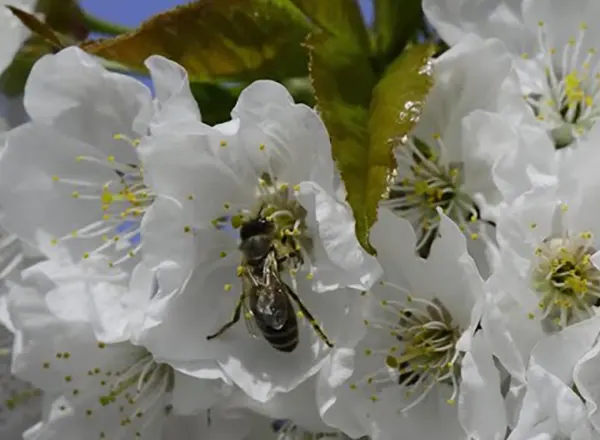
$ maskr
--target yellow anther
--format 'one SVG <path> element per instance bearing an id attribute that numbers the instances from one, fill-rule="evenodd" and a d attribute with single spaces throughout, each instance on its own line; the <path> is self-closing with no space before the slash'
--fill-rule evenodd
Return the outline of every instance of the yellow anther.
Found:
<path id="1" fill-rule="evenodd" d="M 115 161 L 115 157 L 114 155 L 110 155 L 107 157 L 107 161 L 109 162 L 113 162 Z"/>
<path id="2" fill-rule="evenodd" d="M 89 252 L 84 252 L 83 255 L 83 259 L 88 259 L 90 255 Z"/>
<path id="3" fill-rule="evenodd" d="M 569 105 L 574 105 L 581 101 L 584 97 L 584 92 L 582 88 L 582 84 L 581 80 L 576 72 L 572 72 L 565 76 L 564 80 L 565 84 L 565 92 Z"/>
<path id="4" fill-rule="evenodd" d="M 184 232 L 187 233 L 189 233 L 191 231 L 191 227 L 189 226 L 185 226 L 184 228 Z"/>
<path id="5" fill-rule="evenodd" d="M 224 291 L 228 292 L 232 290 L 232 284 L 228 284 L 230 283 L 224 285 Z"/>
<path id="6" fill-rule="evenodd" d="M 103 190 L 101 195 L 101 199 L 102 203 L 108 205 L 112 203 L 113 201 L 113 194 L 110 192 L 106 190 Z"/>
<path id="7" fill-rule="evenodd" d="M 266 146 L 264 145 L 266 144 L 260 144 L 259 147 L 260 150 L 263 151 L 264 151 Z"/>
<path id="8" fill-rule="evenodd" d="M 78 191 L 73 191 L 71 195 L 72 195 L 73 198 L 79 198 L 80 194 Z"/>
<path id="9" fill-rule="evenodd" d="M 54 182 L 58 182 L 60 180 L 59 176 L 55 175 L 54 176 L 53 174 L 52 179 Z"/>
<path id="10" fill-rule="evenodd" d="M 222 147 L 226 147 L 228 145 L 227 142 L 228 141 L 222 140 L 221 140 L 219 144 L 221 148 Z"/>
<path id="11" fill-rule="evenodd" d="M 54 238 L 50 240 L 50 242 L 52 246 L 54 246 L 58 244 L 58 239 Z"/>

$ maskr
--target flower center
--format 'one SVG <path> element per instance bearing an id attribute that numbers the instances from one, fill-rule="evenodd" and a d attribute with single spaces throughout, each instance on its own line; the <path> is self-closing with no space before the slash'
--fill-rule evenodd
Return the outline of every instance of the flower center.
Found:
<path id="1" fill-rule="evenodd" d="M 53 239 L 51 243 L 56 244 L 60 241 L 79 239 L 98 240 L 99 244 L 95 247 L 83 253 L 82 257 L 86 259 L 95 254 L 106 254 L 112 259 L 108 262 L 111 267 L 121 264 L 137 255 L 141 249 L 140 234 L 140 225 L 144 214 L 151 205 L 156 196 L 144 185 L 143 169 L 139 164 L 118 162 L 114 155 L 103 159 L 90 156 L 78 156 L 75 162 L 91 164 L 114 171 L 114 178 L 104 182 L 95 180 L 69 179 L 53 176 L 53 180 L 64 185 L 72 186 L 73 190 L 71 194 L 73 198 L 83 200 L 96 200 L 100 208 L 98 216 L 89 223 L 60 238 Z M 129 139 L 122 135 L 118 135 L 114 137 L 129 143 L 133 149 L 138 143 Z"/>
<path id="2" fill-rule="evenodd" d="M 405 301 L 383 300 L 379 303 L 383 312 L 381 319 L 364 321 L 369 329 L 381 330 L 395 337 L 397 343 L 382 349 L 365 349 L 365 356 L 381 356 L 381 369 L 371 373 L 357 382 L 350 385 L 351 390 L 366 385 L 375 386 L 376 391 L 369 396 L 373 402 L 379 401 L 380 388 L 395 384 L 399 385 L 403 391 L 406 399 L 406 404 L 401 412 L 407 411 L 422 401 L 435 386 L 448 387 L 451 392 L 447 402 L 454 403 L 458 392 L 462 354 L 456 350 L 456 344 L 461 334 L 461 329 L 454 324 L 452 316 L 439 300 L 427 300 L 408 296 Z M 380 282 L 384 286 L 405 292 L 403 288 L 387 282 Z"/>
<path id="3" fill-rule="evenodd" d="M 600 66 L 598 62 L 596 50 L 591 48 L 584 52 L 582 48 L 588 26 L 583 22 L 580 26 L 578 36 L 570 38 L 562 51 L 562 55 L 557 55 L 557 49 L 553 47 L 544 22 L 538 22 L 538 40 L 541 51 L 545 74 L 547 80 L 540 90 L 527 96 L 527 100 L 532 107 L 537 117 L 551 132 L 557 149 L 563 148 L 573 143 L 575 139 L 585 133 L 593 126 L 600 115 Z"/>
<path id="4" fill-rule="evenodd" d="M 383 203 L 399 213 L 419 226 L 421 233 L 416 248 L 420 250 L 425 247 L 429 247 L 436 234 L 440 219 L 436 208 L 441 208 L 445 214 L 455 221 L 463 231 L 468 231 L 472 239 L 477 239 L 480 235 L 475 231 L 474 226 L 480 218 L 478 210 L 470 196 L 462 190 L 462 164 L 456 163 L 448 163 L 444 159 L 446 149 L 440 136 L 435 135 L 434 140 L 439 147 L 440 155 L 436 155 L 433 149 L 417 138 L 412 138 L 404 145 L 397 149 L 396 157 L 399 164 L 406 171 L 404 175 L 399 177 L 390 187 L 388 199 Z"/>
<path id="5" fill-rule="evenodd" d="M 542 318 L 549 318 L 553 324 L 563 327 L 590 317 L 594 314 L 592 307 L 600 298 L 600 271 L 591 263 L 591 256 L 596 252 L 593 245 L 591 233 L 586 232 L 576 235 L 565 235 L 561 237 L 552 237 L 545 239 L 535 252 L 537 261 L 532 273 L 533 286 L 540 296 L 539 307 L 543 313 Z"/>
<path id="6" fill-rule="evenodd" d="M 263 219 L 273 226 L 273 230 L 270 234 L 278 259 L 282 260 L 282 268 L 294 275 L 301 269 L 303 262 L 309 261 L 313 246 L 306 222 L 307 211 L 296 200 L 295 195 L 299 189 L 298 187 L 290 187 L 289 183 L 279 181 L 269 173 L 262 173 L 256 188 L 255 205 L 250 209 L 243 207 L 239 207 L 236 213 L 228 217 L 222 216 L 212 222 L 218 229 L 228 220 L 233 228 L 240 231 L 240 238 L 244 239 L 243 235 L 252 234 L 261 234 L 260 230 L 255 230 L 249 225 L 259 219 Z M 231 208 L 226 202 L 226 210 Z"/>

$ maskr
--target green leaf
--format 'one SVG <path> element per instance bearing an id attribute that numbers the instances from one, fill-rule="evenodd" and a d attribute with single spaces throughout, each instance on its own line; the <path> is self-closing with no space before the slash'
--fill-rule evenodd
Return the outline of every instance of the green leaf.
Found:
<path id="1" fill-rule="evenodd" d="M 52 46 L 44 39 L 35 35 L 28 40 L 17 54 L 10 65 L 0 76 L 0 91 L 10 97 L 22 95 L 25 87 L 28 76 L 35 62 L 42 56 L 52 51 Z"/>
<path id="2" fill-rule="evenodd" d="M 313 32 L 307 40 L 310 56 L 310 72 L 317 103 L 317 108 L 329 132 L 332 143 L 332 153 L 347 189 L 347 199 L 354 212 L 357 238 L 369 253 L 376 253 L 368 241 L 369 220 L 361 206 L 365 199 L 366 166 L 369 153 L 369 135 L 368 130 L 369 110 L 373 89 L 378 79 L 371 66 L 369 56 L 369 41 L 367 37 L 360 37 L 358 43 L 352 30 L 356 23 L 356 3 L 352 0 L 334 0 L 337 7 L 330 10 L 331 19 L 319 15 L 318 23 L 328 23 L 327 27 L 320 26 L 318 31 Z M 322 15 L 326 9 L 322 7 L 319 11 Z M 303 3 L 311 3 L 307 0 Z"/>
<path id="3" fill-rule="evenodd" d="M 228 88 L 212 83 L 205 83 L 191 82 L 190 87 L 193 95 L 197 102 L 202 114 L 202 118 L 203 122 L 212 125 L 224 122 L 231 119 L 230 113 L 237 101 L 237 96 L 239 95 L 239 91 L 233 88 Z"/>
<path id="4" fill-rule="evenodd" d="M 375 55 L 385 63 L 393 60 L 396 56 L 400 54 L 410 39 L 423 24 L 423 17 L 421 0 L 374 0 L 374 4 L 375 22 L 374 20 L 375 45 L 374 49 Z"/>
<path id="5" fill-rule="evenodd" d="M 422 44 L 408 47 L 388 68 L 374 90 L 371 104 L 369 126 L 370 140 L 368 176 L 368 188 L 370 192 L 367 196 L 368 209 L 372 209 L 372 202 L 374 197 L 378 197 L 377 202 L 387 191 L 387 184 L 396 167 L 396 163 L 393 151 L 396 147 L 401 148 L 406 136 L 413 128 L 420 118 L 425 98 L 433 85 L 430 61 L 436 50 L 436 46 L 432 44 Z M 374 222 L 375 218 L 369 215 L 369 220 Z"/>
<path id="6" fill-rule="evenodd" d="M 337 37 L 335 32 L 313 32 L 307 41 L 310 51 L 310 70 L 317 101 L 317 107 L 329 131 L 332 141 L 333 154 L 346 187 L 348 201 L 353 211 L 356 224 L 356 234 L 359 241 L 369 253 L 377 253 L 369 241 L 369 230 L 376 220 L 378 204 L 386 192 L 388 179 L 397 166 L 393 153 L 395 139 L 401 139 L 413 128 L 420 114 L 422 103 L 432 84 L 428 63 L 433 49 L 431 45 L 415 46 L 409 49 L 391 64 L 381 80 L 371 66 L 370 55 L 362 46 L 350 46 L 346 37 Z"/>
<path id="7" fill-rule="evenodd" d="M 365 53 L 369 52 L 369 36 L 363 20 L 360 8 L 355 0 L 291 0 L 311 21 L 319 30 L 330 37 L 336 38 L 347 41 L 351 45 L 359 49 Z"/>
<path id="8" fill-rule="evenodd" d="M 135 68 L 142 69 L 144 60 L 152 54 L 162 55 L 184 66 L 193 81 L 205 82 L 214 79 L 251 81 L 260 78 L 278 79 L 307 75 L 307 55 L 302 43 L 311 27 L 305 16 L 288 0 L 199 0 L 157 15 L 147 21 L 136 31 L 109 39 L 84 43 L 81 47 L 93 54 Z"/>
<path id="9" fill-rule="evenodd" d="M 36 12 L 43 14 L 44 21 L 52 28 L 55 33 L 62 34 L 63 38 L 66 36 L 70 39 L 72 44 L 84 40 L 89 35 L 89 30 L 85 24 L 84 15 L 79 5 L 79 0 L 38 0 L 36 10 Z"/>
<path id="10" fill-rule="evenodd" d="M 56 34 L 52 28 L 46 23 L 37 18 L 36 16 L 13 6 L 7 5 L 6 7 L 33 33 L 43 38 L 55 48 L 60 50 L 65 47 L 65 45 L 58 34 Z"/>

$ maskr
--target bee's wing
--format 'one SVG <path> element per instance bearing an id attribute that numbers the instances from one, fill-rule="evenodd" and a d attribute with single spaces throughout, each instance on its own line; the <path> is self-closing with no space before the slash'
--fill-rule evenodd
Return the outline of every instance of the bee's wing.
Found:
<path id="1" fill-rule="evenodd" d="M 287 293 L 288 286 L 280 279 L 279 273 L 275 265 L 270 265 L 265 267 L 265 284 L 261 287 L 255 302 L 255 312 L 260 315 L 260 320 L 267 326 L 275 330 L 279 330 L 284 327 L 289 318 L 291 312 L 293 314 L 293 308 Z"/>
<path id="2" fill-rule="evenodd" d="M 257 326 L 254 314 L 250 306 L 250 301 L 252 296 L 258 294 L 256 291 L 257 287 L 251 278 L 246 276 L 242 276 L 242 287 L 244 295 L 244 298 L 242 302 L 242 309 L 243 319 L 245 324 L 248 331 L 252 336 L 257 338 L 260 336 L 261 332 Z"/>

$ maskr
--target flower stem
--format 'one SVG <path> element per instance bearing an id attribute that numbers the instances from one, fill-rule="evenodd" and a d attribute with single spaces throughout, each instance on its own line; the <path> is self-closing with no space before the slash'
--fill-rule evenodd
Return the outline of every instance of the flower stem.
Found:
<path id="1" fill-rule="evenodd" d="M 114 23 L 103 20 L 88 13 L 84 13 L 84 22 L 89 31 L 114 36 L 125 33 L 129 32 L 132 30 L 131 28 Z"/>

